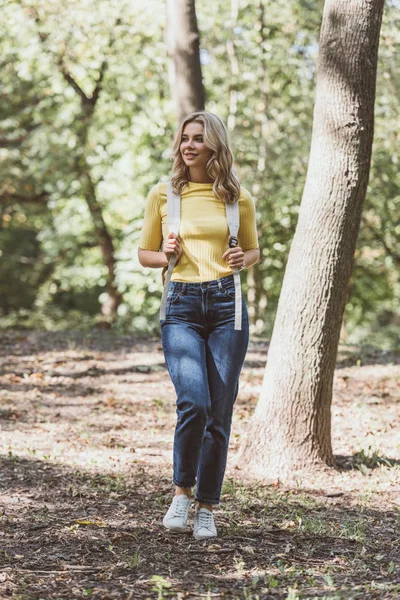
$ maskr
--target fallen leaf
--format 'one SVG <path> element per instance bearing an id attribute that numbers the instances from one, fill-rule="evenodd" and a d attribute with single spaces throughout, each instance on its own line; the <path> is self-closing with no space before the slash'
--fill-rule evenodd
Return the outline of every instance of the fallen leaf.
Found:
<path id="1" fill-rule="evenodd" d="M 93 525 L 101 527 L 106 525 L 105 524 L 104 521 L 103 521 L 99 519 L 76 519 L 75 522 L 76 523 L 80 525 Z"/>

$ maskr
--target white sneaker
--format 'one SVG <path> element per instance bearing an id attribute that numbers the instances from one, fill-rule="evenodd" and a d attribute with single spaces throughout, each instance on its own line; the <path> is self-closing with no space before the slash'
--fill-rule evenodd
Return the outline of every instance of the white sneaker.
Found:
<path id="1" fill-rule="evenodd" d="M 195 513 L 194 522 L 194 534 L 195 539 L 200 540 L 215 537 L 217 536 L 217 532 L 214 521 L 214 517 L 212 512 L 205 508 L 201 508 Z"/>
<path id="2" fill-rule="evenodd" d="M 187 526 L 188 514 L 191 502 L 187 496 L 183 494 L 174 497 L 170 506 L 166 514 L 163 519 L 163 525 L 172 532 L 187 532 Z"/>

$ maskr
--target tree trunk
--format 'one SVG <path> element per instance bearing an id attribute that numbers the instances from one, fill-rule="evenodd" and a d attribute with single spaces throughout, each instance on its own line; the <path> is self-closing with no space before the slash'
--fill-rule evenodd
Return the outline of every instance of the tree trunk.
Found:
<path id="1" fill-rule="evenodd" d="M 103 259 L 108 271 L 107 282 L 107 290 L 108 298 L 102 305 L 102 314 L 112 320 L 116 315 L 118 307 L 122 301 L 122 297 L 116 286 L 116 265 L 114 244 L 103 217 L 102 209 L 97 199 L 95 186 L 89 172 L 84 173 L 86 181 L 85 197 L 91 216 L 97 241 L 102 253 Z"/>
<path id="2" fill-rule="evenodd" d="M 284 479 L 292 477 L 296 472 L 333 464 L 331 441 L 331 403 L 333 378 L 342 318 L 369 174 L 372 143 L 378 43 L 384 0 L 326 0 L 320 37 L 320 47 L 312 139 L 308 171 L 297 225 L 286 269 L 260 398 L 239 458 L 239 465 L 258 476 Z"/>
<path id="3" fill-rule="evenodd" d="M 104 262 L 107 268 L 107 288 L 108 298 L 102 305 L 102 314 L 107 317 L 106 326 L 110 326 L 110 322 L 116 317 L 118 307 L 122 300 L 122 296 L 118 291 L 116 285 L 116 262 L 112 237 L 103 217 L 102 208 L 97 199 L 96 192 L 96 185 L 91 176 L 87 160 L 88 137 L 97 103 L 103 88 L 104 78 L 108 68 L 107 58 L 103 58 L 92 94 L 87 95 L 67 67 L 66 60 L 68 53 L 55 56 L 58 68 L 65 81 L 70 85 L 80 99 L 81 110 L 78 118 L 75 132 L 78 139 L 80 152 L 75 155 L 75 168 L 77 177 L 83 181 L 84 196 L 91 215 L 97 243 L 101 250 Z M 32 12 L 38 27 L 39 38 L 46 49 L 51 53 L 46 47 L 48 35 L 41 30 L 42 24 L 37 9 L 33 7 Z M 117 27 L 120 23 L 120 19 L 116 18 L 109 37 L 108 48 L 112 48 L 118 33 Z"/>
<path id="4" fill-rule="evenodd" d="M 170 57 L 170 82 L 172 94 L 176 104 L 179 121 L 192 112 L 204 109 L 205 99 L 200 60 L 200 40 L 195 9 L 195 0 L 167 0 L 168 23 L 167 38 L 168 53 Z"/>

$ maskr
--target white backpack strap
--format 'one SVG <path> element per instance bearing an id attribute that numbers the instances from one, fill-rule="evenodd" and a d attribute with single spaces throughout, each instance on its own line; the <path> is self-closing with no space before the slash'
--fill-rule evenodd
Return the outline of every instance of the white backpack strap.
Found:
<path id="1" fill-rule="evenodd" d="M 241 330 L 242 314 L 242 298 L 240 276 L 238 269 L 232 269 L 235 287 L 235 330 Z M 233 204 L 225 202 L 227 219 L 230 236 L 236 239 L 236 246 L 237 244 L 237 238 L 239 227 L 239 202 L 237 201 Z"/>
<path id="2" fill-rule="evenodd" d="M 180 221 L 180 195 L 173 192 L 172 186 L 171 182 L 168 182 L 167 191 L 167 217 L 169 233 L 173 232 L 179 235 Z M 166 306 L 168 291 L 172 273 L 176 263 L 176 254 L 171 254 L 166 274 L 160 309 L 160 320 L 166 320 Z"/>

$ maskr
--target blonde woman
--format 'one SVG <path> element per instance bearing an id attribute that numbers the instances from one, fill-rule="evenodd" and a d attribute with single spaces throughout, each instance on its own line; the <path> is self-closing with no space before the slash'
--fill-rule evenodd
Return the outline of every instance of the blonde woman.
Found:
<path id="1" fill-rule="evenodd" d="M 203 111 L 189 114 L 180 125 L 173 148 L 173 168 L 171 180 L 174 192 L 181 195 L 181 222 L 179 234 L 168 234 L 167 215 L 167 184 L 159 183 L 151 190 L 147 201 L 139 251 L 139 260 L 142 266 L 165 269 L 171 256 L 175 253 L 177 261 L 169 286 L 165 319 L 160 321 L 163 350 L 167 367 L 177 395 L 177 421 L 174 438 L 173 461 L 173 479 L 176 493 L 162 523 L 173 532 L 186 532 L 193 488 L 196 484 L 194 527 L 194 538 L 205 539 L 217 536 L 212 507 L 219 504 L 227 457 L 233 407 L 238 391 L 239 377 L 246 354 L 249 337 L 248 315 L 244 298 L 242 302 L 242 329 L 234 329 L 235 309 L 235 291 L 232 268 L 246 269 L 258 262 L 259 256 L 254 203 L 248 191 L 240 186 L 233 167 L 233 158 L 227 131 L 222 121 L 214 114 Z M 229 233 L 225 204 L 239 200 L 240 222 L 237 247 L 228 248 Z"/>

